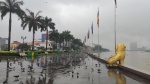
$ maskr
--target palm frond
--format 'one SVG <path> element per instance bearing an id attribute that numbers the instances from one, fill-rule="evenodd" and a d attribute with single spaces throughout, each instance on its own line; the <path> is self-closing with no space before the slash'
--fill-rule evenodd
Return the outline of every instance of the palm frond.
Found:
<path id="1" fill-rule="evenodd" d="M 5 0 L 7 4 L 10 4 L 10 0 Z"/>
<path id="2" fill-rule="evenodd" d="M 24 19 L 22 18 L 26 15 L 24 11 L 18 6 L 18 8 L 17 9 L 13 9 L 12 12 L 18 15 L 18 17 L 22 20 Z"/>
<path id="3" fill-rule="evenodd" d="M 3 17 L 9 12 L 9 9 L 5 7 L 3 7 L 1 11 L 1 18 L 3 21 Z M 1 6 L 0 8 L 1 10 Z"/>
<path id="4" fill-rule="evenodd" d="M 22 1 L 18 1 L 14 3 L 13 6 L 18 5 L 23 5 L 25 3 Z"/>
<path id="5" fill-rule="evenodd" d="M 23 30 L 24 30 L 26 26 L 27 26 L 29 22 L 26 22 L 26 24 L 25 22 L 23 26 L 22 24 Z"/>
<path id="6" fill-rule="evenodd" d="M 33 26 L 33 21 L 30 21 L 28 25 L 29 27 L 29 31 L 31 31 Z"/>
<path id="7" fill-rule="evenodd" d="M 4 6 L 9 7 L 9 6 L 6 2 L 0 1 L 0 6 Z"/>
<path id="8" fill-rule="evenodd" d="M 43 12 L 42 11 L 38 11 L 38 12 L 35 16 L 35 18 L 38 17 L 39 13 Z"/>
<path id="9" fill-rule="evenodd" d="M 32 12 L 28 9 L 25 10 L 28 11 L 29 14 Z"/>

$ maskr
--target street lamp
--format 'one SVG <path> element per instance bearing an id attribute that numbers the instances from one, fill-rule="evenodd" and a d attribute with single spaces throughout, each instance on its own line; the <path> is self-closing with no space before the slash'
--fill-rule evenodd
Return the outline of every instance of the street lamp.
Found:
<path id="1" fill-rule="evenodd" d="M 26 35 L 25 37 L 21 36 L 21 39 L 23 39 L 23 45 L 24 43 L 25 38 L 26 40 Z"/>
<path id="2" fill-rule="evenodd" d="M 23 44 L 24 46 L 24 41 L 26 38 L 26 36 L 22 37 L 24 36 L 21 36 L 21 39 L 23 39 Z M 23 52 L 23 48 L 22 46 L 22 50 Z"/>

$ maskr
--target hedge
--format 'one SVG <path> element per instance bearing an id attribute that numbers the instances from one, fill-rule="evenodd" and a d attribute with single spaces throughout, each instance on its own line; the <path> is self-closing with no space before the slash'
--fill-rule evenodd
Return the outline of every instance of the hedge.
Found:
<path id="1" fill-rule="evenodd" d="M 20 56 L 18 52 L 12 51 L 0 51 L 0 56 Z"/>

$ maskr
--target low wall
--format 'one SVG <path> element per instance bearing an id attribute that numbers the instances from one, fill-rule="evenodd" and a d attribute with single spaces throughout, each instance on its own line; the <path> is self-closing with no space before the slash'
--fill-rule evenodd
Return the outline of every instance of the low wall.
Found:
<path id="1" fill-rule="evenodd" d="M 144 78 L 150 80 L 150 75 L 140 71 L 129 68 L 128 67 L 119 65 L 117 68 L 123 70 L 127 71 L 139 76 Z M 88 55 L 94 59 L 95 59 L 105 64 L 109 64 L 108 63 L 107 61 L 96 56 L 92 54 L 87 53 Z"/>

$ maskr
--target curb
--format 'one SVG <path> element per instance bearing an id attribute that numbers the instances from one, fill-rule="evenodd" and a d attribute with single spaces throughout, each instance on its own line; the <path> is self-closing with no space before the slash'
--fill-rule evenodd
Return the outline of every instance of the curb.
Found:
<path id="1" fill-rule="evenodd" d="M 139 71 L 129 68 L 128 67 L 119 65 L 117 68 L 119 68 L 119 69 L 127 71 L 132 73 L 136 75 L 144 78 L 150 80 L 150 75 L 142 72 L 140 71 Z M 109 64 L 108 63 L 106 60 L 99 58 L 96 56 L 92 54 L 86 53 L 87 54 L 94 59 L 95 59 L 105 64 Z"/>

